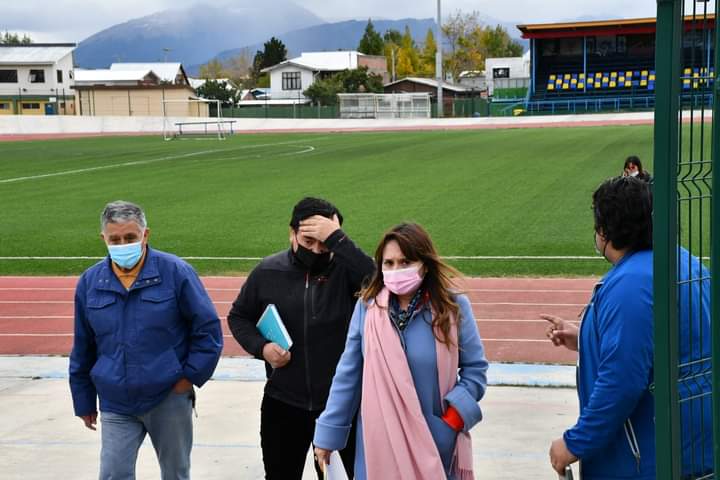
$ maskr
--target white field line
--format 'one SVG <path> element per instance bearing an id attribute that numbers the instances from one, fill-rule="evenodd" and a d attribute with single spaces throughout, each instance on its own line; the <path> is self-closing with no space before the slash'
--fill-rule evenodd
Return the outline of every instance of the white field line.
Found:
<path id="1" fill-rule="evenodd" d="M 511 302 L 471 302 L 471 305 L 478 306 L 488 306 L 492 305 L 505 306 L 536 306 L 559 307 L 584 307 L 587 305 L 584 303 L 579 304 L 569 303 L 533 303 Z"/>
<path id="2" fill-rule="evenodd" d="M 443 259 L 448 260 L 548 260 L 604 260 L 604 258 L 599 256 L 444 256 Z M 85 256 L 0 256 L 0 260 L 4 261 L 23 260 L 100 260 L 107 257 Z M 260 261 L 265 257 L 228 256 L 186 256 L 181 258 L 186 260 L 211 261 Z M 702 260 L 710 260 L 710 257 L 702 257 Z M 547 280 L 555 280 L 551 278 Z"/>
<path id="3" fill-rule="evenodd" d="M 73 337 L 75 333 L 0 333 L 0 338 L 5 337 L 10 337 L 14 338 L 21 337 L 38 337 L 42 338 L 55 337 Z M 485 343 L 490 342 L 510 342 L 533 343 L 546 343 L 550 340 L 544 339 L 528 339 L 506 338 L 484 338 L 481 340 Z M 224 334 L 223 338 L 233 338 L 232 335 Z"/>
<path id="4" fill-rule="evenodd" d="M 461 289 L 465 293 L 534 293 L 589 294 L 592 289 L 582 290 L 573 290 L 559 289 L 555 290 L 549 289 Z M 3 291 L 75 291 L 75 287 L 0 287 L 0 292 Z M 239 288 L 225 288 L 205 287 L 206 291 L 211 292 L 237 292 Z"/>
<path id="5" fill-rule="evenodd" d="M 583 307 L 587 304 L 561 303 L 534 303 L 512 302 L 471 302 L 471 305 L 478 306 L 532 306 L 555 307 Z M 0 300 L 0 304 L 74 304 L 74 301 L 70 300 Z M 212 301 L 216 305 L 230 305 L 234 303 L 234 301 Z"/>
<path id="6" fill-rule="evenodd" d="M 34 320 L 57 319 L 66 320 L 75 318 L 71 315 L 0 315 L 0 320 Z M 545 324 L 548 322 L 543 319 L 500 319 L 480 318 L 476 318 L 476 322 L 487 323 L 487 322 L 494 323 L 540 323 Z M 581 323 L 576 320 L 565 320 L 571 323 L 578 324 Z"/>
<path id="7" fill-rule="evenodd" d="M 71 337 L 75 334 L 71 333 L 0 333 L 0 337 Z"/>
<path id="8" fill-rule="evenodd" d="M 11 183 L 52 177 L 86 173 L 100 170 L 111 169 L 129 166 L 143 165 L 160 162 L 203 155 L 214 153 L 234 151 L 248 149 L 298 144 L 305 141 L 301 141 L 281 142 L 269 144 L 248 145 L 230 148 L 208 150 L 177 155 L 172 155 L 151 159 L 126 162 L 117 164 L 83 168 L 28 176 L 4 179 L 0 179 L 0 184 Z M 276 155 L 280 156 L 296 155 L 310 152 L 315 150 L 315 147 L 306 145 L 299 145 L 303 150 Z M 231 158 L 218 159 L 221 160 L 226 160 Z"/>

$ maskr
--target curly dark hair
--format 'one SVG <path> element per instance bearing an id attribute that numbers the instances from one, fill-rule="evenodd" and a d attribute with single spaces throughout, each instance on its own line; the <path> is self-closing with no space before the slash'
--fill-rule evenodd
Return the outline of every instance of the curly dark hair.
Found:
<path id="1" fill-rule="evenodd" d="M 645 181 L 632 177 L 614 177 L 603 182 L 593 194 L 593 209 L 595 225 L 595 231 L 599 233 L 618 250 L 628 248 L 632 251 L 651 249 L 653 245 L 652 240 L 652 197 L 651 186 Z"/>

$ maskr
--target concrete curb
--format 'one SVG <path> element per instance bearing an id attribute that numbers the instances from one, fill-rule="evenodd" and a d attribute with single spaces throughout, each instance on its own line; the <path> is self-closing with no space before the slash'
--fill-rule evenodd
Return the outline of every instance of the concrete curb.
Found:
<path id="1" fill-rule="evenodd" d="M 491 363 L 487 377 L 490 385 L 567 388 L 575 388 L 575 367 L 562 365 L 509 364 L 499 363 Z M 0 356 L 0 378 L 24 378 L 47 379 L 52 378 L 63 379 L 68 377 L 68 358 L 59 356 Z M 250 358 L 228 357 L 222 357 L 212 379 L 219 381 L 238 381 L 253 382 L 264 381 L 265 373 L 263 364 L 259 361 Z"/>

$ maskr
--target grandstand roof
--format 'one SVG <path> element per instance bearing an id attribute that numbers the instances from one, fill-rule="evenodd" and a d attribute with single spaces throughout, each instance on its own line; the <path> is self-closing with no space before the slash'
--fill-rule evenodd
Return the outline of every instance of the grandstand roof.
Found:
<path id="1" fill-rule="evenodd" d="M 527 39 L 534 38 L 549 38 L 574 37 L 590 35 L 605 35 L 639 33 L 654 33 L 656 29 L 656 17 L 623 19 L 558 23 L 530 24 L 516 25 L 522 33 L 522 37 Z M 698 23 L 703 23 L 703 17 L 699 17 L 685 16 L 686 27 L 694 21 Z M 715 14 L 708 14 L 708 28 L 715 28 Z"/>

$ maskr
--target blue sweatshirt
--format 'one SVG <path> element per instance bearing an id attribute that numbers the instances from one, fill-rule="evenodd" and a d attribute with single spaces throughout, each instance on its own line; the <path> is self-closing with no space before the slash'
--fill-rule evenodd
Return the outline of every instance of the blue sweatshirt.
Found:
<path id="1" fill-rule="evenodd" d="M 655 479 L 655 456 L 654 400 L 651 390 L 654 360 L 653 291 L 653 254 L 651 250 L 627 253 L 597 285 L 584 314 L 579 334 L 578 393 L 581 413 L 575 426 L 565 432 L 564 437 L 568 449 L 581 460 L 582 479 L 589 480 L 635 478 L 633 479 Z M 710 291 L 707 271 L 696 257 L 692 257 L 685 249 L 679 249 L 678 276 L 681 282 L 688 279 L 707 279 L 684 284 L 679 290 L 680 354 L 681 364 L 710 356 Z M 683 473 L 706 471 L 712 467 L 710 398 L 682 402 Z M 685 398 L 710 388 L 708 381 L 680 385 L 680 397 Z M 701 439 L 699 432 L 704 427 L 705 438 Z M 685 367 L 682 375 L 695 367 Z M 697 414 L 704 409 L 705 416 Z M 703 440 L 706 449 L 700 448 Z M 696 415 L 689 415 L 691 408 Z M 700 329 L 704 332 L 700 341 Z"/>

